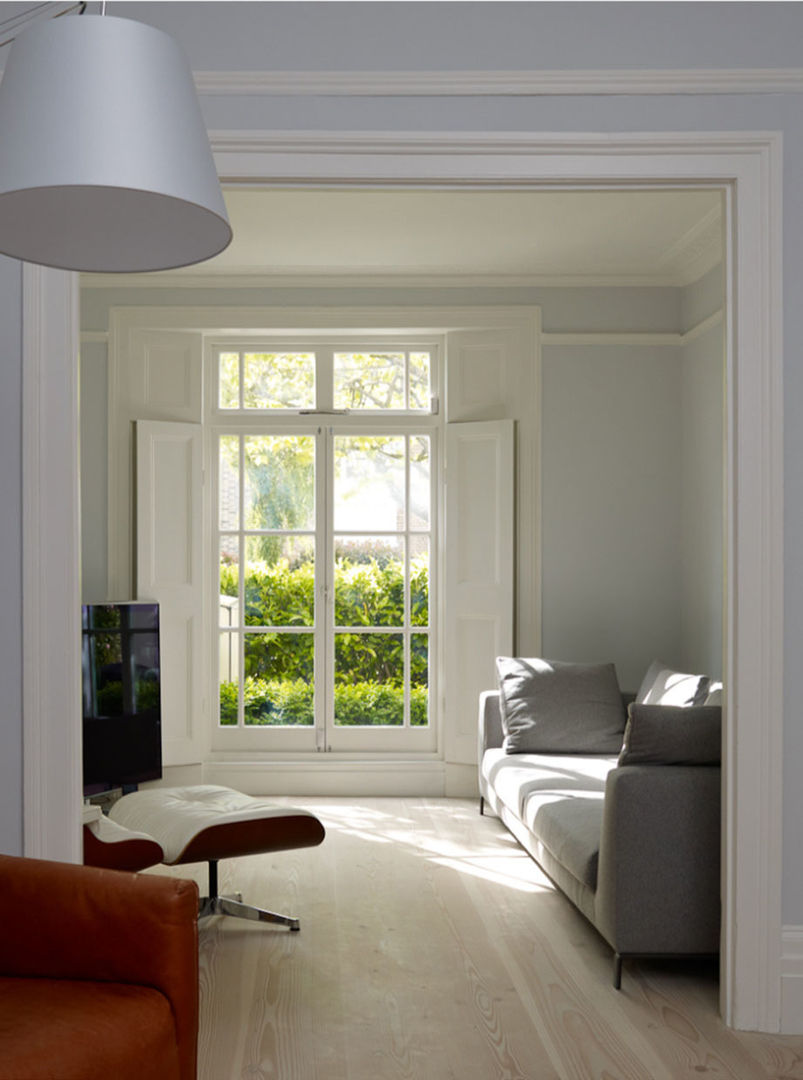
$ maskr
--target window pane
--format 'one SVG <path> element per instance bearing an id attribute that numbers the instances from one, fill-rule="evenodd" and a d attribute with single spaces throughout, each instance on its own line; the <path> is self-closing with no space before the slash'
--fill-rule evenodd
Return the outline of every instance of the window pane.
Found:
<path id="1" fill-rule="evenodd" d="M 244 384 L 243 399 L 245 408 L 262 409 L 290 409 L 315 408 L 315 353 L 257 353 L 244 353 Z"/>
<path id="2" fill-rule="evenodd" d="M 334 407 L 340 409 L 401 410 L 405 408 L 404 389 L 405 373 L 404 354 L 395 352 L 369 353 L 334 353 Z"/>
<path id="3" fill-rule="evenodd" d="M 312 726 L 314 721 L 313 712 L 314 685 L 313 676 L 313 634 L 268 633 L 245 635 L 244 663 L 245 667 L 244 696 L 245 725 L 294 726 Z"/>
<path id="4" fill-rule="evenodd" d="M 245 623 L 250 626 L 314 626 L 314 538 L 307 536 L 247 536 L 245 542 L 246 571 L 245 582 Z"/>
<path id="5" fill-rule="evenodd" d="M 219 491 L 218 495 L 219 513 L 219 528 L 224 529 L 237 529 L 239 525 L 239 436 L 222 436 L 219 442 Z"/>
<path id="6" fill-rule="evenodd" d="M 219 408 L 224 409 L 239 409 L 239 352 L 227 352 L 219 354 L 218 376 L 219 388 Z"/>
<path id="7" fill-rule="evenodd" d="M 340 626 L 404 626 L 404 547 L 402 538 L 363 536 L 359 537 L 335 537 L 335 625 Z"/>
<path id="8" fill-rule="evenodd" d="M 413 534 L 410 538 L 410 602 L 411 606 L 410 623 L 414 626 L 429 626 L 429 578 L 430 574 L 429 557 L 429 541 L 427 537 Z"/>
<path id="9" fill-rule="evenodd" d="M 335 725 L 402 726 L 404 717 L 404 665 L 403 638 L 401 634 L 342 634 L 335 634 Z"/>
<path id="10" fill-rule="evenodd" d="M 430 361 L 430 354 L 426 352 L 412 352 L 409 356 L 409 398 L 408 409 L 431 412 Z"/>
<path id="11" fill-rule="evenodd" d="M 426 436 L 412 436 L 410 440 L 410 529 L 428 529 L 430 521 L 430 438 Z"/>
<path id="12" fill-rule="evenodd" d="M 405 477 L 404 472 L 405 437 L 367 436 L 343 437 L 334 439 L 334 528 L 338 531 L 370 532 L 375 531 L 396 531 L 404 528 Z"/>
<path id="13" fill-rule="evenodd" d="M 245 527 L 251 529 L 314 529 L 315 440 L 310 436 L 250 436 L 245 438 L 244 458 L 245 462 Z"/>
<path id="14" fill-rule="evenodd" d="M 224 726 L 236 726 L 238 717 L 239 657 L 239 637 L 236 633 L 222 632 L 219 636 L 218 663 L 219 667 L 219 688 L 220 702 L 219 723 Z"/>
<path id="15" fill-rule="evenodd" d="M 410 639 L 411 658 L 410 693 L 410 720 L 411 726 L 426 726 L 428 722 L 428 677 L 429 655 L 429 635 L 413 634 Z"/>
<path id="16" fill-rule="evenodd" d="M 237 536 L 223 536 L 220 541 L 219 564 L 219 626 L 224 627 L 236 627 L 239 623 L 239 602 L 238 597 L 239 575 L 239 544 Z"/>

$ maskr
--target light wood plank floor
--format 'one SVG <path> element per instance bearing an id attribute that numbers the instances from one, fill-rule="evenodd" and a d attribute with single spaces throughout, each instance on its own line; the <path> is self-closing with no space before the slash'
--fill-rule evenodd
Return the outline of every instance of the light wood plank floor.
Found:
<path id="1" fill-rule="evenodd" d="M 320 848 L 222 862 L 221 892 L 242 890 L 245 900 L 301 917 L 301 933 L 219 917 L 202 922 L 200 1080 L 587 1080 L 670 1080 L 707 1075 L 718 1080 L 803 1080 L 803 1038 L 734 1033 L 718 1019 L 716 972 L 712 963 L 626 963 L 621 992 L 611 988 L 611 951 L 588 924 L 554 888 L 496 818 L 479 817 L 476 800 L 302 798 L 275 800 L 311 808 L 324 821 L 328 836 Z M 198 866 L 197 881 L 205 889 L 205 870 Z"/>

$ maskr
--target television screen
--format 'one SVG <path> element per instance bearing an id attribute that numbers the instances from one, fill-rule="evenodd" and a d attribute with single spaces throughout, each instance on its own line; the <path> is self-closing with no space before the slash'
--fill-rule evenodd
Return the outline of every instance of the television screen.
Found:
<path id="1" fill-rule="evenodd" d="M 159 605 L 151 602 L 84 604 L 82 611 L 83 737 L 83 782 L 85 796 L 162 776 L 160 687 Z"/>

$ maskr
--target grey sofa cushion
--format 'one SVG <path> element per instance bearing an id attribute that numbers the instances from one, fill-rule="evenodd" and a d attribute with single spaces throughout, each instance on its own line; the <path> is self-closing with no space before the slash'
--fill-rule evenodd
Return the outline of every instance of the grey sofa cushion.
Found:
<path id="1" fill-rule="evenodd" d="M 532 832 L 560 863 L 579 881 L 592 889 L 596 887 L 604 805 L 603 792 L 599 796 L 570 794 L 557 797 L 551 800 L 535 798 L 533 812 L 524 814 Z"/>
<path id="2" fill-rule="evenodd" d="M 682 707 L 659 705 L 642 705 L 633 703 L 629 708 L 623 746 L 619 758 L 618 765 L 718 765 L 721 759 L 721 708 L 717 706 Z"/>
<path id="3" fill-rule="evenodd" d="M 683 706 L 703 705 L 711 680 L 705 675 L 697 675 L 678 672 L 655 659 L 646 672 L 636 696 L 636 702 L 640 704 Z"/>
<path id="4" fill-rule="evenodd" d="M 581 753 L 596 754 L 617 753 L 621 749 L 626 716 L 613 664 L 587 665 L 550 661 L 539 658 L 497 657 L 497 669 L 505 752 L 510 753 Z"/>

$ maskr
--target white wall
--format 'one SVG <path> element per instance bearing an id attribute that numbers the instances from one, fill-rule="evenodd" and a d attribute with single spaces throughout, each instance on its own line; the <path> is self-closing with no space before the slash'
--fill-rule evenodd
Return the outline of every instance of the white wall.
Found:
<path id="1" fill-rule="evenodd" d="M 22 646 L 21 638 L 22 606 L 21 581 L 22 577 L 21 402 L 22 382 L 20 318 L 21 304 L 21 263 L 0 256 L 0 332 L 2 343 L 0 362 L 0 512 L 0 685 L 2 692 L 0 699 L 0 853 L 21 854 L 22 850 Z"/>

